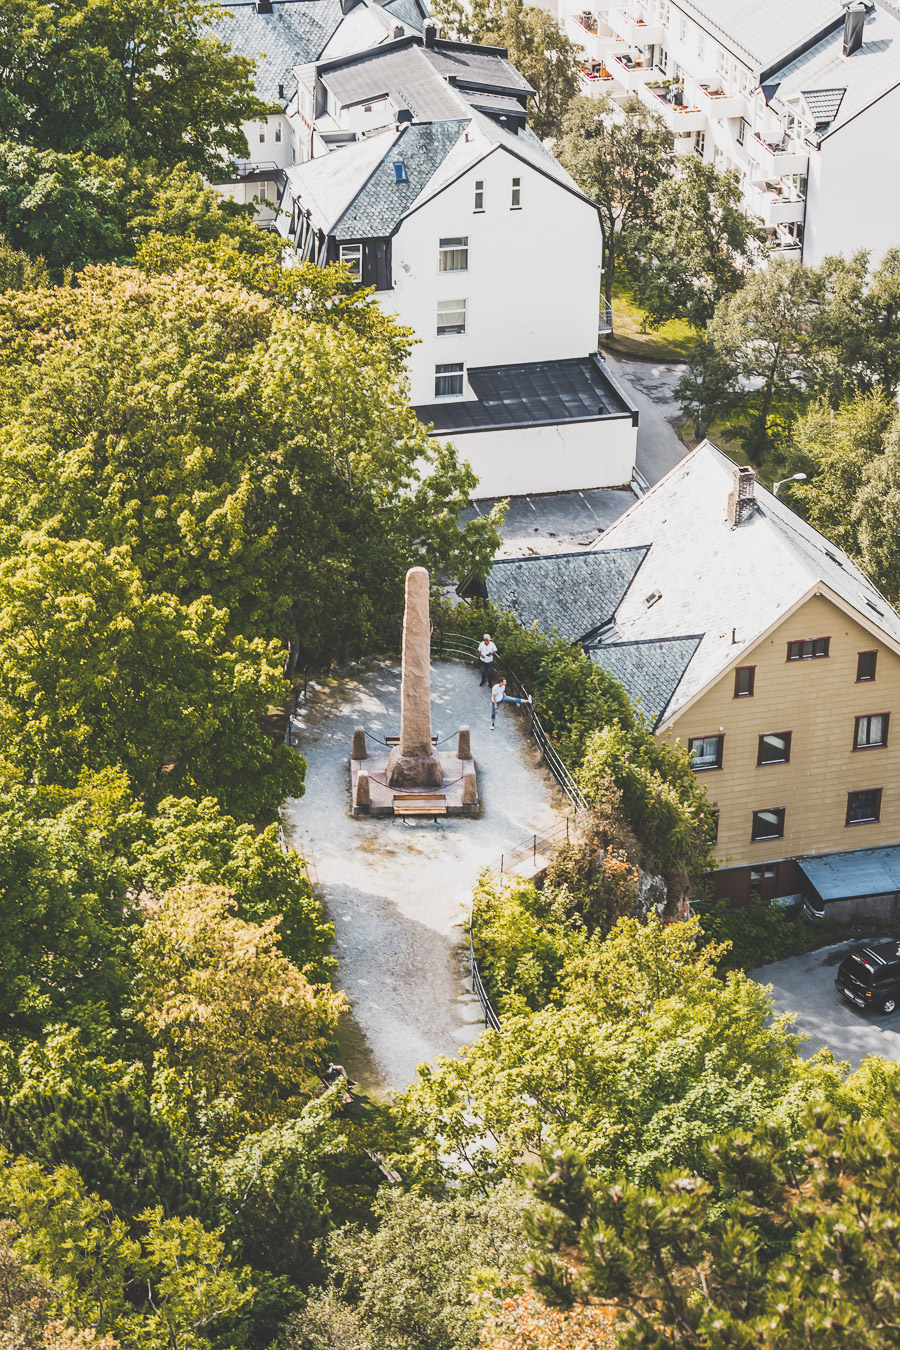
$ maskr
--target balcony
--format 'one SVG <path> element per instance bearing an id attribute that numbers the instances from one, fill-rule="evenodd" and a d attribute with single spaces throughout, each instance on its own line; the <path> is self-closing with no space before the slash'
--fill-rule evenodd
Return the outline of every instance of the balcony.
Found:
<path id="1" fill-rule="evenodd" d="M 706 84 L 692 82 L 689 87 L 691 95 L 700 109 L 711 119 L 746 118 L 748 111 L 747 98 L 739 91 L 732 94 L 714 88 Z"/>
<path id="2" fill-rule="evenodd" d="M 658 79 L 660 72 L 658 68 L 644 62 L 642 58 L 635 58 L 630 53 L 616 52 L 608 57 L 606 63 L 608 69 L 618 83 L 629 92 L 639 92 L 650 79 Z"/>
<path id="3" fill-rule="evenodd" d="M 759 216 L 767 228 L 790 224 L 801 224 L 805 217 L 805 197 L 792 188 L 786 188 L 780 185 L 770 184 L 768 190 L 752 192 L 749 199 L 752 214 Z"/>
<path id="4" fill-rule="evenodd" d="M 584 53 L 589 60 L 603 61 L 612 42 L 611 30 L 606 23 L 604 14 L 598 15 L 589 11 L 569 13 L 565 15 L 565 30 L 567 35 Z"/>
<path id="5" fill-rule="evenodd" d="M 809 157 L 807 151 L 785 137 L 777 145 L 766 141 L 754 132 L 747 140 L 747 150 L 751 166 L 750 177 L 752 182 L 761 183 L 792 174 L 807 174 Z"/>
<path id="6" fill-rule="evenodd" d="M 656 72 L 657 83 L 647 83 L 641 86 L 639 93 L 641 100 L 653 111 L 662 117 L 668 129 L 678 136 L 693 132 L 706 130 L 708 121 L 707 116 L 699 107 L 690 104 L 684 100 L 684 88 L 678 85 L 666 85 L 661 83 L 658 78 L 662 73 L 657 67 Z"/>
<path id="7" fill-rule="evenodd" d="M 579 72 L 582 93 L 586 96 L 598 99 L 607 96 L 621 95 L 620 87 L 602 61 L 590 60 L 580 65 Z"/>
<path id="8" fill-rule="evenodd" d="M 642 18 L 635 18 L 623 8 L 611 8 L 608 12 L 608 22 L 616 36 L 633 46 L 644 47 L 664 43 L 665 29 L 661 23 L 655 22 L 648 23 Z"/>

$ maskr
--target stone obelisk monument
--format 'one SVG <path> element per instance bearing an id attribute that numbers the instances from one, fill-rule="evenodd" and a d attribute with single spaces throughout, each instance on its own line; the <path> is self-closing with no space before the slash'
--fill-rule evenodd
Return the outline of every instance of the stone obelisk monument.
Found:
<path id="1" fill-rule="evenodd" d="M 427 569 L 421 566 L 410 568 L 406 575 L 402 654 L 400 743 L 390 752 L 386 776 L 388 784 L 394 788 L 438 787 L 442 782 L 442 767 L 433 747 L 431 726 L 430 651 L 431 629 L 429 607 L 429 575 Z"/>

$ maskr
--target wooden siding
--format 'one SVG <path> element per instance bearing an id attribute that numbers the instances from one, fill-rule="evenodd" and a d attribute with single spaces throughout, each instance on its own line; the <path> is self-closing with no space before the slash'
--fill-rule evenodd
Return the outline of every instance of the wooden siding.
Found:
<path id="1" fill-rule="evenodd" d="M 813 854 L 886 845 L 900 842 L 900 716 L 892 717 L 888 747 L 854 751 L 853 745 L 856 716 L 900 711 L 900 658 L 824 596 L 812 597 L 757 646 L 736 652 L 736 665 L 756 667 L 754 695 L 735 699 L 733 667 L 675 722 L 669 734 L 687 745 L 689 738 L 725 734 L 722 768 L 698 774 L 719 814 L 717 851 L 720 867 L 730 868 Z M 882 787 L 881 822 L 846 826 L 848 792 Z M 757 809 L 786 808 L 784 838 L 751 842 L 752 813 Z M 790 763 L 757 765 L 760 734 L 792 732 Z M 794 639 L 830 637 L 830 656 L 787 662 L 787 643 Z M 856 683 L 858 652 L 878 650 L 876 680 Z"/>

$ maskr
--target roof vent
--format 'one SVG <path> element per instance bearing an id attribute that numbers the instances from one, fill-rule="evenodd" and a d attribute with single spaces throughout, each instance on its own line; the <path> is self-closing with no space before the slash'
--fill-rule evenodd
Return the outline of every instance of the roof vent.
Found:
<path id="1" fill-rule="evenodd" d="M 655 589 L 648 594 L 645 598 L 645 603 L 649 609 L 662 598 L 661 590 Z"/>
<path id="2" fill-rule="evenodd" d="M 437 35 L 437 26 L 432 22 L 425 22 L 423 29 L 424 46 L 430 49 L 434 47 Z"/>
<path id="3" fill-rule="evenodd" d="M 408 179 L 405 165 L 403 161 L 394 161 L 393 166 L 396 183 L 408 183 Z"/>
<path id="4" fill-rule="evenodd" d="M 405 30 L 402 25 L 397 25 L 393 27 L 392 35 L 392 39 L 395 40 L 403 39 Z"/>
<path id="5" fill-rule="evenodd" d="M 846 59 L 859 50 L 863 44 L 863 32 L 866 14 L 866 6 L 862 0 L 855 0 L 846 6 L 843 45 L 843 55 Z"/>
<path id="6" fill-rule="evenodd" d="M 732 490 L 728 497 L 727 511 L 730 524 L 734 528 L 740 525 L 751 516 L 756 508 L 755 489 L 757 475 L 755 470 L 746 466 L 741 466 L 734 469 Z"/>
<path id="7" fill-rule="evenodd" d="M 272 0 L 255 0 L 255 9 L 257 14 L 273 14 L 273 7 Z"/>

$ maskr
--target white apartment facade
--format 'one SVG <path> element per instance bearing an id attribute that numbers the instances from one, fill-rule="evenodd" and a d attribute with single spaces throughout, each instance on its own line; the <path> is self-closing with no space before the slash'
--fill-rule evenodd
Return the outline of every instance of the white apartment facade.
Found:
<path id="1" fill-rule="evenodd" d="M 829 254 L 868 249 L 876 258 L 900 241 L 900 187 L 887 150 L 900 110 L 900 12 L 885 0 L 799 0 L 789 5 L 780 0 L 623 0 L 613 8 L 593 0 L 594 9 L 564 0 L 561 18 L 569 35 L 584 50 L 583 91 L 597 97 L 607 93 L 619 102 L 631 92 L 667 122 L 678 154 L 694 153 L 741 178 L 746 209 L 762 221 L 772 251 L 815 265 Z"/>

